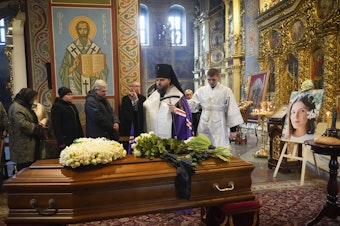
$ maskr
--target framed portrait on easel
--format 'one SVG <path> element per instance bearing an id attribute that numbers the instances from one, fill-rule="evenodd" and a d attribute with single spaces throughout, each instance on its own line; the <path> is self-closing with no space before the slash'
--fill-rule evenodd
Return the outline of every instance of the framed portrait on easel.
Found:
<path id="1" fill-rule="evenodd" d="M 254 108 L 259 108 L 261 104 L 265 99 L 268 84 L 269 72 L 267 71 L 264 71 L 252 74 L 251 74 L 249 79 L 248 86 L 248 91 L 246 100 L 248 101 L 252 101 L 252 105 L 248 110 L 248 121 L 257 121 L 257 116 L 254 116 L 250 114 Z"/>
<path id="2" fill-rule="evenodd" d="M 287 116 L 285 119 L 281 140 L 286 141 L 298 143 L 302 143 L 306 140 L 314 139 L 314 135 L 319 114 L 323 98 L 324 93 L 324 89 L 317 89 L 315 90 L 310 90 L 301 92 L 299 91 L 295 91 L 291 93 L 289 104 L 287 110 Z"/>

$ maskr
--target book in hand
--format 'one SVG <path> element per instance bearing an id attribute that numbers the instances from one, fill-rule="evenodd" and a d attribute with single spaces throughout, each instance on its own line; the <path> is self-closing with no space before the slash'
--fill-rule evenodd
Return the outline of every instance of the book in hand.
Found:
<path id="1" fill-rule="evenodd" d="M 82 76 L 90 78 L 91 77 L 99 77 L 99 72 L 100 72 L 105 69 L 106 63 L 106 58 L 105 54 L 80 54 L 79 57 L 79 61 L 78 70 L 79 72 Z"/>

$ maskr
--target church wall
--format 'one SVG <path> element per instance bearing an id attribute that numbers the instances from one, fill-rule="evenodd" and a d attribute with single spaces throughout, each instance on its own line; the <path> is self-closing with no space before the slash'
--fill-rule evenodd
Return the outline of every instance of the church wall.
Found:
<path id="1" fill-rule="evenodd" d="M 340 6 L 339 1 L 327 0 L 318 0 L 314 1 L 302 0 L 298 0 L 293 2 L 289 1 L 281 2 L 265 11 L 260 14 L 257 18 L 257 22 L 259 26 L 260 39 L 259 46 L 259 55 L 258 59 L 261 70 L 270 70 L 274 79 L 268 83 L 274 83 L 275 89 L 269 93 L 277 107 L 289 101 L 290 92 L 300 90 L 302 82 L 308 79 L 313 80 L 315 88 L 325 90 L 324 98 L 320 113 L 323 121 L 326 112 L 331 111 L 336 105 L 336 93 L 340 86 L 339 51 L 339 47 L 340 29 L 338 21 L 340 20 Z"/>
<path id="2" fill-rule="evenodd" d="M 155 65 L 161 63 L 171 64 L 184 90 L 189 88 L 193 90 L 193 81 L 192 83 L 194 64 L 194 40 L 193 30 L 194 8 L 192 0 L 186 0 L 182 1 L 174 0 L 170 2 L 166 1 L 145 0 L 141 0 L 141 3 L 147 5 L 149 12 L 149 34 L 150 32 L 149 40 L 149 44 L 145 46 L 141 46 L 141 58 L 142 80 L 143 94 L 147 96 L 155 81 Z M 186 45 L 182 46 L 171 46 L 166 37 L 162 35 L 163 27 L 167 22 L 168 12 L 169 7 L 176 4 L 185 8 L 186 22 Z"/>
<path id="3" fill-rule="evenodd" d="M 29 48 L 28 59 L 30 67 L 29 73 L 30 86 L 39 92 L 39 101 L 49 110 L 51 109 L 54 99 L 57 95 L 57 86 L 54 81 L 52 73 L 52 90 L 48 83 L 48 77 L 46 63 L 53 62 L 51 39 L 52 32 L 49 26 L 50 20 L 48 1 L 42 0 L 27 0 L 28 36 L 28 44 Z M 137 29 L 137 20 L 133 20 L 138 16 L 139 5 L 137 1 L 128 2 L 120 1 L 112 1 L 112 12 L 116 12 L 116 18 L 113 25 L 117 29 L 116 36 L 111 38 L 117 42 L 118 50 L 113 52 L 118 63 L 114 63 L 113 68 L 116 68 L 113 72 L 118 78 L 119 84 L 115 84 L 115 89 L 117 89 L 116 95 L 107 97 L 118 113 L 118 106 L 121 96 L 127 92 L 129 84 L 132 80 L 140 80 L 140 64 L 139 60 L 140 56 Z M 84 97 L 76 97 L 74 102 L 77 106 L 80 113 L 81 120 L 83 124 L 85 123 L 84 102 Z"/>

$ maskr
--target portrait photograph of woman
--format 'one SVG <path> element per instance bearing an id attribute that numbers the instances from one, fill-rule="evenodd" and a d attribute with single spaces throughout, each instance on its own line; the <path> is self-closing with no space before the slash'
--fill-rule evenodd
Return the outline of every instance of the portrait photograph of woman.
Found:
<path id="1" fill-rule="evenodd" d="M 294 91 L 291 95 L 290 100 L 287 111 L 287 115 L 282 133 L 282 140 L 291 142 L 302 143 L 307 140 L 314 139 L 314 135 L 316 127 L 317 120 L 319 116 L 320 108 L 322 102 L 324 90 L 322 88 L 317 90 L 310 90 L 302 92 Z"/>

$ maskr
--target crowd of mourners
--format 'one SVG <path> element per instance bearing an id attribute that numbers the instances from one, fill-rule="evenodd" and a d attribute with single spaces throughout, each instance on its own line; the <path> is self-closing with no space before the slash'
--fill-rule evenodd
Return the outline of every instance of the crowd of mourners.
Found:
<path id="1" fill-rule="evenodd" d="M 147 98 L 140 93 L 140 84 L 137 80 L 131 83 L 127 94 L 122 98 L 118 115 L 107 98 L 108 84 L 103 80 L 99 79 L 95 81 L 91 90 L 87 92 L 84 110 L 86 119 L 81 121 L 79 110 L 83 107 L 73 103 L 73 93 L 69 87 L 60 87 L 49 114 L 43 105 L 38 102 L 38 92 L 30 88 L 22 88 L 16 95 L 7 112 L 0 101 L 0 131 L 2 135 L 1 139 L 9 135 L 10 160 L 16 163 L 15 173 L 29 166 L 38 159 L 51 158 L 58 158 L 61 151 L 66 147 L 72 144 L 77 138 L 86 137 L 96 138 L 103 137 L 123 143 L 127 150 L 129 145 L 126 139 L 120 139 L 120 137 L 136 137 L 144 132 L 153 132 L 161 138 L 173 138 L 184 140 L 201 133 L 207 136 L 215 146 L 228 145 L 230 137 L 235 136 L 236 126 L 244 122 L 231 89 L 220 84 L 220 75 L 218 70 L 213 68 L 207 72 L 207 78 L 208 84 L 199 88 L 194 93 L 190 90 L 183 91 L 171 65 L 165 64 L 156 64 L 156 69 L 155 89 Z M 80 122 L 86 121 L 84 128 Z"/>

